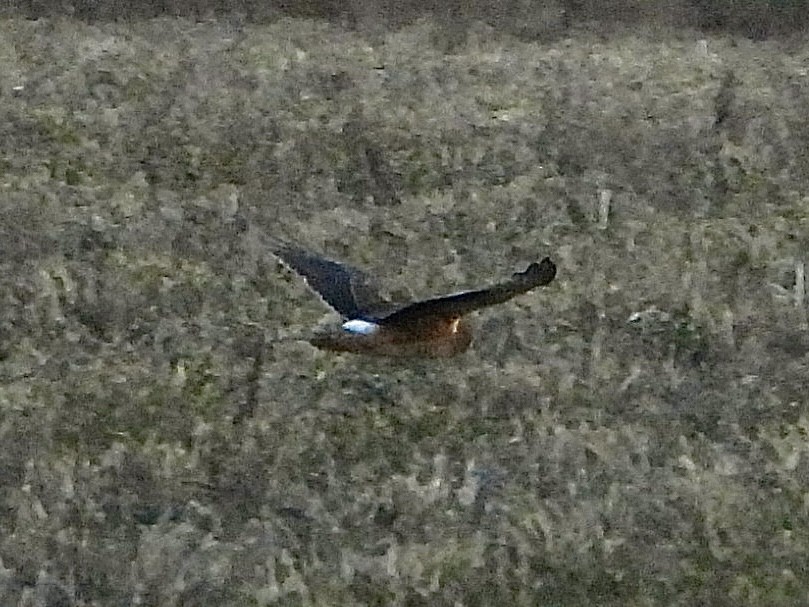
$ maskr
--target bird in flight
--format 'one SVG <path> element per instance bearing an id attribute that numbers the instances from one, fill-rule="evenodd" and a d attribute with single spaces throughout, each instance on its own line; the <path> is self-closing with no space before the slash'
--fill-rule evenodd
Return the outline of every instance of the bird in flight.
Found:
<path id="1" fill-rule="evenodd" d="M 367 274 L 347 264 L 330 260 L 287 242 L 275 239 L 267 239 L 271 251 L 286 265 L 304 278 L 309 287 L 344 318 L 342 326 L 331 331 L 317 333 L 308 340 L 312 345 L 325 350 L 380 356 L 440 358 L 454 356 L 467 350 L 472 340 L 472 331 L 464 316 L 476 310 L 505 302 L 536 287 L 548 285 L 556 276 L 556 265 L 547 257 L 538 263 L 531 263 L 525 271 L 515 273 L 507 280 L 483 289 L 466 291 L 402 305 L 395 304 L 382 298 Z"/>

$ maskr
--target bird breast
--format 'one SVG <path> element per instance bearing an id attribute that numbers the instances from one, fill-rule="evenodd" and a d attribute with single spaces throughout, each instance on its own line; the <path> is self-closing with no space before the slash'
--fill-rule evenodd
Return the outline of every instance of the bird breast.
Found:
<path id="1" fill-rule="evenodd" d="M 348 321 L 338 330 L 315 335 L 310 341 L 314 346 L 325 350 L 391 357 L 445 358 L 457 355 L 467 350 L 472 340 L 472 332 L 469 324 L 460 318 L 435 320 L 429 323 L 420 323 L 416 326 L 393 326 L 379 325 L 365 321 Z M 350 323 L 365 323 L 352 325 L 345 327 Z M 364 325 L 373 325 L 371 329 Z"/>

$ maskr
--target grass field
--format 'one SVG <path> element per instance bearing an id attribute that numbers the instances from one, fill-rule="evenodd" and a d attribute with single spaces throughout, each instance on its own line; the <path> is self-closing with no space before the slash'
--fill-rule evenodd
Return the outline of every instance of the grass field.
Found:
<path id="1" fill-rule="evenodd" d="M 311 21 L 283 21 L 270 25 L 162 20 L 92 26 L 68 20 L 0 20 L 0 605 L 735 605 L 809 604 L 809 336 L 805 280 L 809 232 L 809 46 L 801 40 L 758 42 L 679 31 L 570 31 L 568 36 L 530 44 L 477 26 L 448 46 L 444 29 L 425 20 L 397 32 L 366 37 Z M 259 245 L 262 234 L 277 235 L 375 272 L 393 298 L 417 298 L 490 284 L 549 254 L 560 267 L 556 282 L 477 316 L 477 339 L 469 353 L 444 361 L 395 362 L 319 352 L 304 341 L 328 310 Z"/>

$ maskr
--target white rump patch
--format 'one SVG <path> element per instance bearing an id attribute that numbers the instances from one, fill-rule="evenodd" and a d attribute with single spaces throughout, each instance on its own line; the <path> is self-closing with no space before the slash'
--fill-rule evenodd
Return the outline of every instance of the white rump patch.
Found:
<path id="1" fill-rule="evenodd" d="M 368 335 L 375 333 L 379 328 L 378 324 L 368 321 L 357 319 L 353 319 L 343 323 L 342 328 L 346 331 L 357 334 Z"/>

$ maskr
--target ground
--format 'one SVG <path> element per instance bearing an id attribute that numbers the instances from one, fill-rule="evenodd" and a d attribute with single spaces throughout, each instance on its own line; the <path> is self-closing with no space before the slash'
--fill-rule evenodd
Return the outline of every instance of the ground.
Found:
<path id="1" fill-rule="evenodd" d="M 366 36 L 313 21 L 287 20 L 267 25 L 173 19 L 88 25 L 68 19 L 0 21 L 0 479 L 0 603 L 7 605 L 792 605 L 809 603 L 808 333 L 805 279 L 809 224 L 809 75 L 805 40 L 753 41 L 686 31 L 573 31 L 536 41 L 511 38 L 474 23 L 448 46 L 442 27 L 425 19 L 396 32 Z M 317 351 L 304 340 L 319 322 L 339 320 L 259 245 L 262 233 L 282 237 L 374 272 L 393 298 L 418 298 L 494 283 L 548 254 L 560 267 L 555 283 L 475 316 L 478 336 L 470 352 L 451 360 L 394 362 Z"/>

